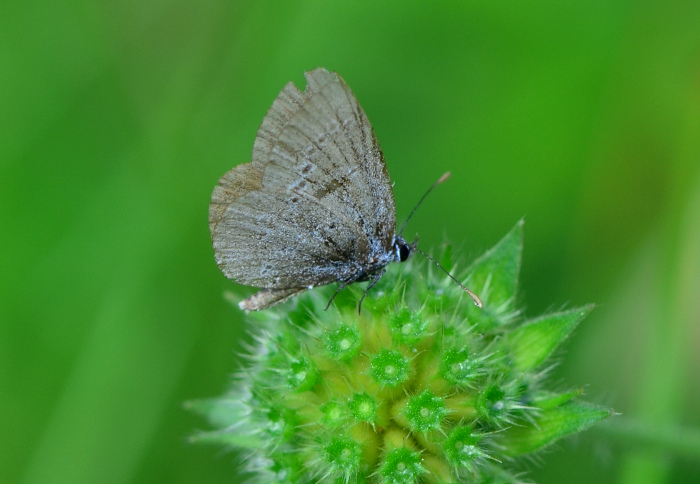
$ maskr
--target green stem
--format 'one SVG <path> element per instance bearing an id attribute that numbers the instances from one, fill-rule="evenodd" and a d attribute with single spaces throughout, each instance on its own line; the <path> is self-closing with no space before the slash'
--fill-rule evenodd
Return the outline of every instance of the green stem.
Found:
<path id="1" fill-rule="evenodd" d="M 594 427 L 595 431 L 600 432 L 627 445 L 631 444 L 636 446 L 658 451 L 671 452 L 675 454 L 700 460 L 700 428 L 691 428 L 675 425 L 655 425 L 630 418 L 618 417 L 604 422 Z"/>

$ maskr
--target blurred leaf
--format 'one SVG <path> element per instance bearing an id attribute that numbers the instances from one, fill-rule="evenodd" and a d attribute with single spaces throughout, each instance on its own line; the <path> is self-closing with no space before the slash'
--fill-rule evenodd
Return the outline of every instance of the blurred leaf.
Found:
<path id="1" fill-rule="evenodd" d="M 502 443 L 511 456 L 517 456 L 537 451 L 553 443 L 560 438 L 582 431 L 597 422 L 613 415 L 611 410 L 588 403 L 577 401 L 571 401 L 561 406 L 544 410 L 535 420 L 533 424 L 520 427 L 511 427 L 504 432 L 504 438 Z"/>
<path id="2" fill-rule="evenodd" d="M 234 429 L 227 431 L 220 431 L 198 432 L 191 436 L 188 440 L 194 444 L 201 444 L 201 443 L 244 448 L 249 449 L 254 448 L 258 448 L 264 444 L 262 440 L 247 434 L 239 434 Z"/>
<path id="3" fill-rule="evenodd" d="M 584 307 L 551 314 L 528 321 L 509 334 L 505 343 L 510 349 L 514 369 L 524 372 L 532 370 L 544 362 L 561 342 L 566 339 L 581 320 L 593 309 L 593 304 Z"/>
<path id="4" fill-rule="evenodd" d="M 524 221 L 522 219 L 499 243 L 474 262 L 467 270 L 470 276 L 467 282 L 471 289 L 478 294 L 484 303 L 485 307 L 497 308 L 507 306 L 511 303 L 514 297 L 521 263 L 523 228 Z"/>
<path id="5" fill-rule="evenodd" d="M 246 416 L 249 407 L 242 403 L 242 396 L 229 395 L 224 397 L 189 401 L 184 404 L 185 409 L 192 411 L 202 416 L 207 418 L 212 425 L 220 427 L 225 427 L 231 422 L 239 421 Z"/>
<path id="6" fill-rule="evenodd" d="M 530 403 L 531 405 L 545 410 L 557 407 L 584 393 L 582 389 L 576 389 L 569 392 L 558 394 L 541 394 L 536 396 Z"/>

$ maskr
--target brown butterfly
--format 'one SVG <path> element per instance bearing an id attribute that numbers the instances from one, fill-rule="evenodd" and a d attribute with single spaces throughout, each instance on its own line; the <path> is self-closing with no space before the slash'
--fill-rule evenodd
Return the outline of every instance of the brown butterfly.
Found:
<path id="1" fill-rule="evenodd" d="M 384 159 L 370 122 L 349 87 L 338 74 L 319 68 L 305 74 L 307 86 L 303 93 L 290 82 L 283 89 L 265 116 L 256 136 L 251 162 L 236 166 L 222 177 L 213 192 L 209 212 L 209 221 L 216 261 L 224 275 L 243 284 L 263 289 L 238 305 L 247 311 L 265 309 L 313 287 L 338 282 L 337 293 L 349 284 L 360 281 L 370 281 L 365 293 L 379 280 L 389 262 L 404 262 L 416 249 L 416 242 L 408 244 L 396 229 L 395 204 L 392 187 Z M 480 307 L 478 298 L 460 284 Z M 434 186 L 446 179 L 447 173 Z"/>

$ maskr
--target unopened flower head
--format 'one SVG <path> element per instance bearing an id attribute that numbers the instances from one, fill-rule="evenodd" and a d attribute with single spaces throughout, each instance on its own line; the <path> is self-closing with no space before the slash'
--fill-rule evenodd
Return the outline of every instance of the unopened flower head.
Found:
<path id="1" fill-rule="evenodd" d="M 537 451 L 564 436 L 575 433 L 610 415 L 610 410 L 577 400 L 581 391 L 555 392 L 547 390 L 544 370 L 552 353 L 592 308 L 588 306 L 525 320 L 514 303 L 520 262 L 522 222 L 492 249 L 457 276 L 483 299 L 484 308 L 476 308 L 462 289 L 432 265 L 416 260 L 392 268 L 369 293 L 359 315 L 356 304 L 364 288 L 358 284 L 340 293 L 329 310 L 324 310 L 333 289 L 310 291 L 281 307 L 254 314 L 258 352 L 249 356 L 249 364 L 236 378 L 227 394 L 217 399 L 189 403 L 192 408 L 206 415 L 217 429 L 196 435 L 193 440 L 215 442 L 240 450 L 252 483 L 378 483 L 522 482 L 507 469 L 514 458 Z M 455 270 L 448 257 L 443 257 L 443 266 Z"/>

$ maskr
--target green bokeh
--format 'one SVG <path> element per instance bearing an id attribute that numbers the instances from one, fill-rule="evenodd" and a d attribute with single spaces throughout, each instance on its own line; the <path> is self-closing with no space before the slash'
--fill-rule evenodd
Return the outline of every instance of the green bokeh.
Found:
<path id="1" fill-rule="evenodd" d="M 700 192 L 700 1 L 512 1 L 500 2 L 156 1 L 67 1 L 11 2 L 0 7 L 0 456 L 0 483 L 236 483 L 237 456 L 186 443 L 187 435 L 206 424 L 181 408 L 183 400 L 219 395 L 238 362 L 236 356 L 246 339 L 242 314 L 223 298 L 226 291 L 250 292 L 225 280 L 213 261 L 207 225 L 207 201 L 219 176 L 236 164 L 248 161 L 258 124 L 280 89 L 290 79 L 303 86 L 303 71 L 322 66 L 339 71 L 354 90 L 373 123 L 394 182 L 399 219 L 406 215 L 425 189 L 447 169 L 454 174 L 421 208 L 405 234 L 421 233 L 421 248 L 438 247 L 447 237 L 456 245 L 452 253 L 464 265 L 500 239 L 521 216 L 526 218 L 521 292 L 531 314 L 593 302 L 600 305 L 575 332 L 553 378 L 589 384 L 586 400 L 603 403 L 659 432 L 699 432 L 700 408 Z M 688 483 L 700 481 L 699 452 L 665 452 L 662 438 L 633 439 L 602 429 L 565 444 L 527 469 L 537 483 Z"/>

